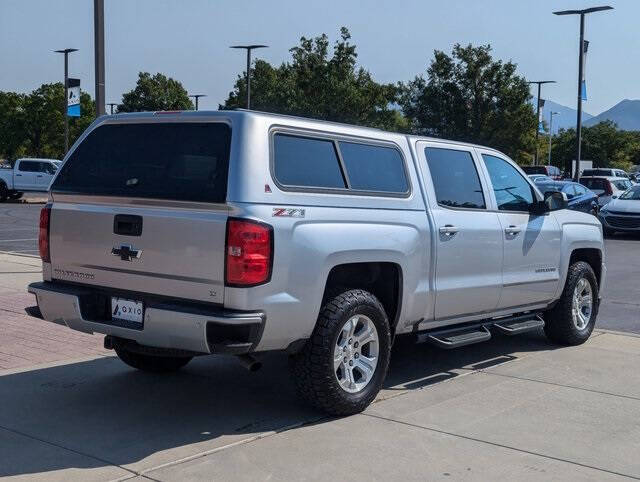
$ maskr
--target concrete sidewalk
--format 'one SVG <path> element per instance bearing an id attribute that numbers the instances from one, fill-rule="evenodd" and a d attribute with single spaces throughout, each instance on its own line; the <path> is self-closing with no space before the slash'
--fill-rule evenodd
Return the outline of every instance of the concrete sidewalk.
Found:
<path id="1" fill-rule="evenodd" d="M 550 347 L 540 334 L 509 338 L 498 337 L 487 343 L 452 352 L 410 345 L 396 347 L 386 388 L 365 414 L 341 419 L 329 419 L 302 406 L 294 396 L 288 376 L 285 356 L 267 355 L 262 372 L 250 374 L 231 359 L 211 357 L 196 359 L 179 374 L 149 375 L 129 369 L 113 357 L 88 357 L 71 362 L 0 372 L 0 391 L 3 404 L 0 419 L 0 477 L 57 480 L 104 480 L 133 478 L 159 480 L 429 480 L 433 479 L 502 480 L 604 480 L 640 476 L 640 370 L 640 337 L 599 332 L 585 346 L 570 348 Z"/>
<path id="2" fill-rule="evenodd" d="M 0 253 L 0 370 L 24 367 L 30 367 L 41 363 L 74 359 L 85 356 L 100 356 L 113 354 L 103 349 L 103 338 L 72 331 L 64 327 L 43 321 L 28 315 L 24 309 L 36 306 L 35 297 L 26 291 L 28 284 L 42 279 L 40 258 L 30 256 Z"/>
<path id="3" fill-rule="evenodd" d="M 24 308 L 35 303 L 25 291 L 27 282 L 40 279 L 40 260 L 34 257 L 0 255 L 0 477 L 11 479 L 78 481 L 125 479 L 154 480 L 426 480 L 441 479 L 490 480 L 598 480 L 640 478 L 640 337 L 597 330 L 587 344 L 566 349 L 550 345 L 540 332 L 511 338 L 498 336 L 486 343 L 448 352 L 400 341 L 395 347 L 388 379 L 376 402 L 362 415 L 338 419 L 328 418 L 303 406 L 294 395 L 285 356 L 271 353 L 263 357 L 264 367 L 259 373 L 249 373 L 230 357 L 198 357 L 178 374 L 148 375 L 129 368 L 102 348 L 102 337 L 81 334 L 25 315 Z"/>

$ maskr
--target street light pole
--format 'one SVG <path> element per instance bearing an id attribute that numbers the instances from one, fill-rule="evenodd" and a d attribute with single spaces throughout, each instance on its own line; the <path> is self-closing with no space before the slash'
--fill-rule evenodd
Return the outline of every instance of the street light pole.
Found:
<path id="1" fill-rule="evenodd" d="M 250 79 L 251 57 L 251 51 L 254 49 L 263 48 L 267 48 L 267 45 L 261 45 L 258 44 L 254 45 L 238 45 L 232 46 L 229 48 L 238 49 L 246 49 L 247 53 L 247 66 L 246 73 L 247 95 L 247 109 L 250 109 Z"/>
<path id="2" fill-rule="evenodd" d="M 208 95 L 205 94 L 191 94 L 193 95 L 189 95 L 189 97 L 193 97 L 195 100 L 195 109 L 197 112 L 199 107 L 199 103 L 198 101 L 200 97 L 204 97 Z"/>
<path id="3" fill-rule="evenodd" d="M 65 133 L 65 145 L 64 154 L 68 153 L 69 135 L 69 126 L 67 110 L 68 108 L 68 54 L 77 51 L 78 49 L 69 48 L 69 49 L 56 50 L 55 52 L 64 54 L 64 97 L 63 110 Z"/>
<path id="4" fill-rule="evenodd" d="M 549 117 L 549 142 L 548 163 L 549 167 L 551 164 L 551 156 L 552 138 L 552 134 L 553 116 L 559 114 L 559 112 L 551 111 Z"/>
<path id="5" fill-rule="evenodd" d="M 104 42 L 104 0 L 94 0 L 94 38 L 95 56 L 94 60 L 95 64 L 95 92 L 96 118 L 105 114 L 105 65 Z"/>
<path id="6" fill-rule="evenodd" d="M 112 116 L 114 112 L 113 111 L 114 106 L 119 105 L 116 103 L 107 103 L 106 106 L 107 104 L 110 108 L 110 113 Z"/>
<path id="7" fill-rule="evenodd" d="M 600 6 L 581 10 L 570 10 L 553 12 L 554 15 L 580 15 L 579 53 L 578 84 L 577 107 L 576 136 L 576 165 L 573 177 L 576 182 L 579 180 L 580 172 L 581 150 L 581 135 L 582 113 L 582 84 L 584 65 L 584 38 L 585 14 L 614 9 L 610 6 Z M 570 164 L 568 171 L 571 172 L 572 167 Z"/>
<path id="8" fill-rule="evenodd" d="M 539 150 L 538 146 L 539 130 L 540 117 L 541 97 L 541 85 L 549 83 L 555 83 L 557 81 L 545 80 L 543 81 L 529 81 L 528 84 L 537 84 L 538 89 L 537 94 L 536 124 L 536 135 L 535 137 L 536 149 L 534 161 L 534 165 L 538 165 L 538 156 Z"/>

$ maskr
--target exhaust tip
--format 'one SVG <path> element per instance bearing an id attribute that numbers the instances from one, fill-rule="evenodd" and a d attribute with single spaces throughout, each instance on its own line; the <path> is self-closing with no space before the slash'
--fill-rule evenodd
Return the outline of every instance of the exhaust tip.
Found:
<path id="1" fill-rule="evenodd" d="M 245 355 L 237 355 L 236 357 L 242 366 L 251 372 L 256 372 L 262 368 L 262 363 L 250 355 L 243 354 Z"/>

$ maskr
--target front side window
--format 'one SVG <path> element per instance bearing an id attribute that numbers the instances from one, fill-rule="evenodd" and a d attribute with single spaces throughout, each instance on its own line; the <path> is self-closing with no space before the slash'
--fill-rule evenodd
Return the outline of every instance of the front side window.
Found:
<path id="1" fill-rule="evenodd" d="M 531 187 L 521 174 L 508 162 L 500 158 L 491 155 L 483 154 L 482 156 L 490 176 L 499 210 L 512 211 L 528 211 L 530 206 L 534 200 L 533 192 Z"/>
<path id="2" fill-rule="evenodd" d="M 640 186 L 634 186 L 634 187 L 628 190 L 620 196 L 620 199 L 627 200 L 640 200 Z"/>
<path id="3" fill-rule="evenodd" d="M 399 193 L 405 193 L 409 190 L 402 157 L 399 151 L 391 147 L 379 146 L 340 141 L 339 147 L 348 176 L 351 188 L 357 190 Z"/>
<path id="4" fill-rule="evenodd" d="M 478 209 L 485 209 L 486 205 L 479 177 L 470 151 L 426 147 L 425 154 L 431 175 L 438 204 L 448 207 Z"/>
<path id="5" fill-rule="evenodd" d="M 324 188 L 347 188 L 342 174 L 334 142 L 330 140 L 280 134 L 275 134 L 274 139 L 274 167 L 276 179 L 283 185 L 292 186 Z"/>
<path id="6" fill-rule="evenodd" d="M 575 187 L 571 184 L 565 186 L 562 190 L 567 196 L 568 199 L 573 199 L 576 195 L 576 191 Z"/>

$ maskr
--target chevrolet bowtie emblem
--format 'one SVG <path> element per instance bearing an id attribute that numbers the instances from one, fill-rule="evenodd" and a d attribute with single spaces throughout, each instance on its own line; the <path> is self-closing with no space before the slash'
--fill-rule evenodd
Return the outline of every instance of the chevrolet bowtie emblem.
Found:
<path id="1" fill-rule="evenodd" d="M 134 248 L 130 245 L 121 245 L 119 248 L 115 247 L 111 249 L 111 254 L 115 256 L 119 256 L 121 260 L 126 261 L 131 261 L 134 259 L 139 259 L 142 254 L 142 250 L 138 250 Z"/>

